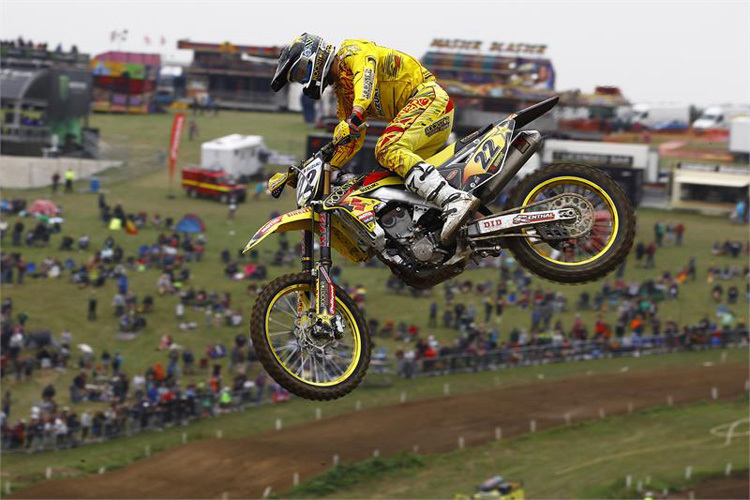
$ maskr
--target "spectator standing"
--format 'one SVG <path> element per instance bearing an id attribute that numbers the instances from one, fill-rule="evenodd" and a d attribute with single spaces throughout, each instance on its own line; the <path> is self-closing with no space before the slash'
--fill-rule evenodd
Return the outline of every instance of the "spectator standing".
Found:
<path id="1" fill-rule="evenodd" d="M 89 321 L 96 321 L 97 317 L 96 313 L 98 300 L 97 299 L 95 292 L 92 292 L 89 297 L 88 302 L 88 315 L 87 317 Z"/>
<path id="2" fill-rule="evenodd" d="M 682 244 L 685 231 L 685 227 L 683 223 L 678 223 L 675 227 L 676 246 L 681 246 Z"/>
<path id="3" fill-rule="evenodd" d="M 658 247 L 662 246 L 665 229 L 664 223 L 657 221 L 654 225 L 654 234 L 655 242 Z"/>
<path id="4" fill-rule="evenodd" d="M 430 306 L 428 326 L 431 327 L 437 327 L 437 322 L 438 306 L 437 302 L 433 301 Z"/>
<path id="5" fill-rule="evenodd" d="M 25 226 L 19 218 L 13 227 L 12 238 L 12 242 L 13 246 L 21 246 L 23 234 L 24 232 Z"/>
<path id="6" fill-rule="evenodd" d="M 637 267 L 641 267 L 641 263 L 646 252 L 646 247 L 643 242 L 638 242 L 635 248 L 636 266 Z"/>
<path id="7" fill-rule="evenodd" d="M 56 171 L 52 176 L 52 195 L 56 194 L 58 190 L 61 177 L 58 171 Z"/>
<path id="8" fill-rule="evenodd" d="M 189 141 L 193 141 L 193 137 L 199 136 L 199 128 L 196 121 L 192 118 L 189 123 L 188 131 Z"/>
<path id="9" fill-rule="evenodd" d="M 73 190 L 73 183 L 75 179 L 75 172 L 71 169 L 73 168 L 68 168 L 65 173 L 64 175 L 65 181 L 65 192 L 70 194 Z"/>

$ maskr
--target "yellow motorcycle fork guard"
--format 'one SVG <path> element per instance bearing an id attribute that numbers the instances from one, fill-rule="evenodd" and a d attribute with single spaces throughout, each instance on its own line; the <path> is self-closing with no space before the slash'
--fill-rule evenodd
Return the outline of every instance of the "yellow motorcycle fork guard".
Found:
<path id="1" fill-rule="evenodd" d="M 305 207 L 279 216 L 266 222 L 252 237 L 244 248 L 243 253 L 246 253 L 255 248 L 272 233 L 308 230 L 314 229 L 317 234 L 320 230 L 319 215 L 310 207 Z M 331 227 L 331 246 L 348 260 L 355 263 L 367 261 L 370 256 L 360 248 L 355 240 L 351 238 L 345 228 L 338 221 L 337 217 L 333 217 Z"/>

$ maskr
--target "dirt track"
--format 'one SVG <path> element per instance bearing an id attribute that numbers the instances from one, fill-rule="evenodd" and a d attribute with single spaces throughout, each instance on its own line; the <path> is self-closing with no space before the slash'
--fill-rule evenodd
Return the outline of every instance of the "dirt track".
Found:
<path id="1" fill-rule="evenodd" d="M 569 412 L 574 420 L 598 418 L 602 408 L 607 415 L 627 412 L 630 401 L 635 409 L 664 404 L 668 395 L 672 395 L 676 404 L 708 399 L 712 387 L 718 387 L 720 398 L 734 398 L 743 394 L 748 366 L 743 363 L 647 372 L 584 376 L 415 402 L 352 413 L 286 429 L 234 440 L 204 440 L 171 449 L 113 472 L 85 478 L 46 481 L 15 493 L 15 498 L 221 498 L 225 492 L 231 498 L 259 498 L 268 485 L 277 493 L 291 487 L 293 473 L 298 472 L 303 480 L 330 468 L 333 454 L 339 454 L 342 462 L 361 460 L 370 456 L 376 448 L 385 456 L 419 446 L 419 451 L 427 453 L 443 452 L 455 449 L 460 435 L 468 446 L 482 444 L 494 438 L 495 428 L 501 426 L 503 438 L 529 432 L 530 420 L 536 420 L 537 430 L 564 424 L 564 414 Z"/>

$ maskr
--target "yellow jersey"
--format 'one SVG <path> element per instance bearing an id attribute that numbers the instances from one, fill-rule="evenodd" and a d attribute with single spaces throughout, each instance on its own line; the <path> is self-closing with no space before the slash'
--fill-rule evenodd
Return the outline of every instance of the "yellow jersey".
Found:
<path id="1" fill-rule="evenodd" d="M 338 105 L 337 113 L 340 120 L 345 120 L 351 115 L 353 106 L 361 106 L 365 111 L 365 117 L 371 117 L 387 121 L 392 121 L 413 94 L 417 86 L 425 82 L 434 81 L 434 76 L 416 59 L 404 53 L 385 47 L 381 47 L 370 41 L 350 39 L 343 41 L 341 47 L 337 53 L 339 61 L 339 77 L 335 84 L 335 89 Z"/>

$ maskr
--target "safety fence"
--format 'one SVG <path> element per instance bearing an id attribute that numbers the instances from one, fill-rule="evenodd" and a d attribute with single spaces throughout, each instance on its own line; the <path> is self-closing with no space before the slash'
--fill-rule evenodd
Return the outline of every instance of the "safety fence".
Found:
<path id="1" fill-rule="evenodd" d="M 54 419 L 44 422 L 30 423 L 21 429 L 13 425 L 3 426 L 2 447 L 4 453 L 26 453 L 69 448 L 149 431 L 159 431 L 178 425 L 184 426 L 195 420 L 212 417 L 225 413 L 242 411 L 264 404 L 278 403 L 288 399 L 288 393 L 277 388 L 265 392 L 251 385 L 238 390 L 216 393 L 210 390 L 177 392 L 171 398 L 161 398 L 158 402 L 150 403 L 144 401 L 130 404 L 113 405 L 106 411 L 95 412 L 90 421 L 59 422 Z M 567 344 L 550 344 L 517 346 L 480 352 L 464 352 L 417 360 L 400 359 L 395 361 L 395 367 L 390 361 L 374 359 L 367 379 L 390 378 L 394 375 L 408 379 L 420 377 L 497 370 L 554 363 L 567 363 L 609 358 L 656 356 L 678 352 L 733 348 L 748 345 L 748 330 L 735 330 L 716 335 L 683 338 L 668 336 L 652 336 L 640 338 L 600 340 L 574 340 Z M 390 384 L 370 383 L 374 386 Z"/>
<path id="2" fill-rule="evenodd" d="M 409 378 L 502 369 L 515 367 L 554 363 L 559 363 L 623 357 L 636 357 L 667 354 L 676 352 L 735 347 L 740 344 L 747 345 L 749 331 L 737 329 L 712 335 L 695 335 L 684 338 L 668 335 L 636 337 L 627 338 L 574 340 L 564 344 L 551 342 L 533 345 L 512 346 L 484 351 L 462 352 L 438 356 L 434 358 L 403 359 L 397 360 L 397 375 L 403 378 Z"/>

